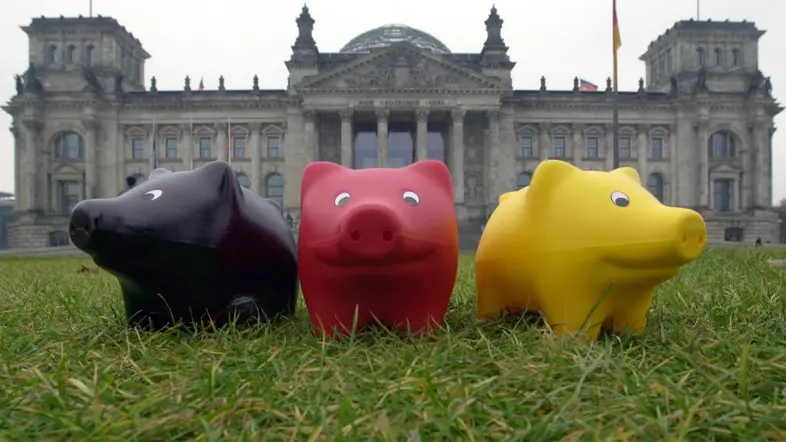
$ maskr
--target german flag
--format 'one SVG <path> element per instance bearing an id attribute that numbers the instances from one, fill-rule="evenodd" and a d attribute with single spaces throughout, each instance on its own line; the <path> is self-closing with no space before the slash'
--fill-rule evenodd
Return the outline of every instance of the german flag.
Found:
<path id="1" fill-rule="evenodd" d="M 618 90 L 617 83 L 618 85 L 617 64 L 617 53 L 622 44 L 621 39 L 619 25 L 618 21 L 616 4 L 616 0 L 612 0 L 613 4 L 612 6 L 613 22 L 613 90 L 616 91 Z"/>

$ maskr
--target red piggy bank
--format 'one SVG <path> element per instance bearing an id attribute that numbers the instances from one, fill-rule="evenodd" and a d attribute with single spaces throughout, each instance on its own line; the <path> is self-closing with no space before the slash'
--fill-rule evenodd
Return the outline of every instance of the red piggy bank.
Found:
<path id="1" fill-rule="evenodd" d="M 328 162 L 311 162 L 303 172 L 301 187 L 301 217 L 298 246 L 301 286 L 312 323 L 318 335 L 339 336 L 373 323 L 381 323 L 395 329 L 424 334 L 435 325 L 441 325 L 453 290 L 458 267 L 458 236 L 451 177 L 447 167 L 439 161 L 422 161 L 403 168 L 353 170 Z"/>

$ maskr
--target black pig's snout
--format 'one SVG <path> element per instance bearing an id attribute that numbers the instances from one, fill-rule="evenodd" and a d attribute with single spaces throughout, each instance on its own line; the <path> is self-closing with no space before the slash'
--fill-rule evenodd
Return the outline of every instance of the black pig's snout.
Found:
<path id="1" fill-rule="evenodd" d="M 73 244 L 77 247 L 83 250 L 88 250 L 91 237 L 95 232 L 100 214 L 87 205 L 80 204 L 75 207 L 72 213 L 69 228 L 69 235 Z"/>

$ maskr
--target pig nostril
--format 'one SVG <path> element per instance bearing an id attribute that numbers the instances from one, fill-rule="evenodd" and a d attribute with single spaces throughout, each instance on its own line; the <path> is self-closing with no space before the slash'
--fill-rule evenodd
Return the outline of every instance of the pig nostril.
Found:
<path id="1" fill-rule="evenodd" d="M 356 242 L 360 240 L 362 235 L 361 234 L 359 230 L 355 229 L 350 232 L 350 236 L 349 234 L 351 240 Z"/>
<path id="2" fill-rule="evenodd" d="M 699 235 L 697 239 L 697 243 L 700 245 L 704 243 L 704 237 L 703 235 Z"/>
<path id="3" fill-rule="evenodd" d="M 685 234 L 684 233 L 681 240 L 682 244 L 682 245 L 686 245 L 687 243 L 687 235 Z"/>
<path id="4" fill-rule="evenodd" d="M 75 224 L 71 223 L 70 222 L 69 229 L 69 234 L 73 236 L 74 235 L 76 231 L 76 227 Z"/>
<path id="5" fill-rule="evenodd" d="M 382 240 L 386 242 L 387 242 L 391 241 L 393 237 L 393 233 L 390 231 L 386 230 L 382 232 Z"/>

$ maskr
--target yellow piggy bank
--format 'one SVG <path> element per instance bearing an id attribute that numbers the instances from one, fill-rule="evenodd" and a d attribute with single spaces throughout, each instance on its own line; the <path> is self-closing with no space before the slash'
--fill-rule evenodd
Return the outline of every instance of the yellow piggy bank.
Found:
<path id="1" fill-rule="evenodd" d="M 584 332 L 588 338 L 596 339 L 601 329 L 616 331 L 641 332 L 645 329 L 647 315 L 656 286 L 677 274 L 681 266 L 699 258 L 706 244 L 706 230 L 703 218 L 693 210 L 664 206 L 643 186 L 636 170 L 625 166 L 610 172 L 584 171 L 562 161 L 548 160 L 538 165 L 529 187 L 502 195 L 482 234 L 476 256 L 476 289 L 479 316 L 497 316 L 509 310 L 540 311 L 557 334 Z"/>

